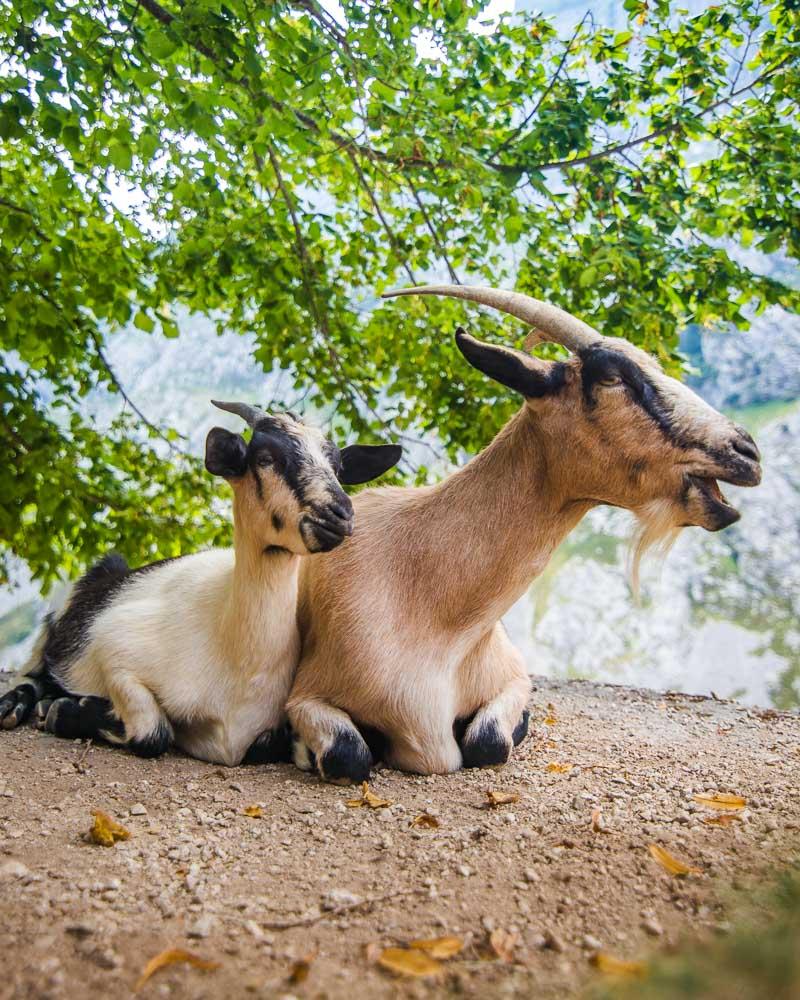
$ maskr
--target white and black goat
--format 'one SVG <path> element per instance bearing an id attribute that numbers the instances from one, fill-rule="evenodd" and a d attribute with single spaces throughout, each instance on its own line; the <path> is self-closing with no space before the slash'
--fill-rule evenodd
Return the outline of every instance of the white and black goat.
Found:
<path id="1" fill-rule="evenodd" d="M 288 748 L 284 706 L 299 655 L 300 641 L 296 619 L 297 578 L 302 556 L 331 551 L 353 532 L 353 504 L 339 485 L 364 483 L 390 469 L 400 459 L 400 447 L 354 445 L 341 450 L 290 414 L 270 415 L 246 404 L 214 402 L 217 407 L 241 415 L 254 430 L 248 444 L 241 435 L 216 427 L 207 435 L 205 461 L 208 472 L 226 478 L 233 490 L 234 546 L 159 562 L 132 571 L 118 554 L 104 558 L 76 583 L 64 607 L 46 621 L 22 683 L 0 699 L 0 725 L 11 730 L 36 706 L 41 728 L 60 737 L 105 738 L 147 758 L 163 753 L 172 742 L 192 756 L 226 765 L 280 759 Z"/>
<path id="2" fill-rule="evenodd" d="M 355 498 L 358 534 L 324 559 L 306 561 L 301 569 L 299 611 L 303 650 L 286 711 L 300 741 L 296 760 L 301 767 L 315 763 L 325 779 L 357 782 L 367 778 L 374 757 L 362 734 L 368 725 L 383 737 L 385 759 L 394 767 L 424 773 L 503 763 L 526 730 L 530 681 L 525 664 L 498 621 L 543 569 L 557 545 L 593 506 L 607 504 L 630 509 L 640 517 L 643 545 L 668 537 L 687 524 L 718 531 L 739 518 L 719 489 L 717 480 L 750 487 L 760 481 L 759 453 L 750 435 L 663 371 L 656 360 L 621 337 L 606 337 L 562 310 L 523 295 L 491 289 L 460 286 L 411 289 L 404 293 L 448 295 L 488 305 L 515 316 L 572 352 L 567 360 L 550 362 L 457 332 L 456 342 L 468 363 L 524 398 L 521 409 L 478 457 L 434 487 L 367 489 Z"/>

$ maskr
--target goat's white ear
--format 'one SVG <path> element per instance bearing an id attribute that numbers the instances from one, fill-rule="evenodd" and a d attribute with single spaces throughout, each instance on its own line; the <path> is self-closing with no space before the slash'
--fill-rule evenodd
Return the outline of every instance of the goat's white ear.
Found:
<path id="1" fill-rule="evenodd" d="M 205 466 L 209 472 L 227 479 L 240 477 L 247 471 L 247 444 L 240 435 L 219 427 L 214 427 L 209 432 L 206 439 L 205 456 Z"/>
<path id="2" fill-rule="evenodd" d="M 555 393 L 565 384 L 565 367 L 557 362 L 547 362 L 514 349 L 485 343 L 470 336 L 459 327 L 456 332 L 456 343 L 463 355 L 471 365 L 491 378 L 528 398 L 534 398 Z"/>
<path id="3" fill-rule="evenodd" d="M 355 444 L 344 448 L 340 451 L 341 466 L 338 476 L 339 481 L 346 485 L 356 485 L 364 483 L 381 475 L 397 464 L 402 455 L 402 448 L 397 445 L 384 445 L 372 446 Z"/>

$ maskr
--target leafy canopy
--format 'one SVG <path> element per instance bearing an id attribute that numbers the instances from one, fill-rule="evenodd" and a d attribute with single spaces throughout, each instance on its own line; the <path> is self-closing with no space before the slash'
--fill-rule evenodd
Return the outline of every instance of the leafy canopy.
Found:
<path id="1" fill-rule="evenodd" d="M 213 511 L 214 487 L 196 460 L 177 453 L 175 433 L 151 426 L 134 408 L 101 435 L 86 417 L 85 395 L 97 387 L 124 393 L 124 378 L 109 367 L 103 346 L 123 324 L 176 337 L 175 305 L 215 315 L 223 327 L 256 335 L 254 365 L 290 371 L 287 405 L 302 395 L 342 427 L 381 437 L 436 433 L 450 455 L 484 444 L 514 404 L 456 358 L 450 334 L 466 310 L 456 302 L 406 299 L 371 310 L 375 291 L 429 277 L 511 285 L 563 305 L 608 333 L 625 334 L 678 371 L 677 334 L 686 323 L 745 325 L 744 306 L 798 308 L 798 290 L 752 270 L 739 247 L 798 257 L 798 115 L 800 26 L 796 3 L 724 0 L 692 18 L 664 0 L 625 0 L 630 27 L 615 33 L 584 19 L 570 37 L 560 39 L 546 20 L 505 18 L 491 34 L 472 30 L 484 3 L 455 0 L 345 0 L 336 18 L 316 0 L 103 0 L 0 0 L 0 463 L 0 553 L 20 555 L 45 584 L 114 546 L 138 563 L 212 542 L 225 533 Z M 485 334 L 495 320 L 471 308 L 468 322 Z M 117 197 L 122 185 L 136 192 L 132 208 Z M 517 341 L 525 331 L 505 329 L 503 339 Z"/>

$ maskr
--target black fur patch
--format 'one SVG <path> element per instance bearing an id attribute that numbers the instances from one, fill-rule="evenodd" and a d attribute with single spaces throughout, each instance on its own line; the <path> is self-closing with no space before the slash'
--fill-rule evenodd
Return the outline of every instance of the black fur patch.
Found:
<path id="1" fill-rule="evenodd" d="M 509 757 L 512 745 L 504 739 L 498 725 L 495 721 L 489 721 L 482 726 L 470 740 L 465 740 L 461 745 L 463 764 L 465 768 L 496 766 L 506 763 Z"/>
<path id="2" fill-rule="evenodd" d="M 280 532 L 284 526 L 284 522 L 280 515 L 274 512 L 271 519 L 273 528 L 276 532 Z"/>
<path id="3" fill-rule="evenodd" d="M 106 739 L 109 735 L 120 739 L 124 739 L 124 728 L 121 722 L 114 717 L 112 703 L 107 699 L 91 696 L 78 698 L 70 697 L 59 698 L 51 702 L 44 718 L 42 728 L 56 736 L 69 739 Z"/>
<path id="4" fill-rule="evenodd" d="M 512 741 L 515 747 L 519 746 L 528 734 L 530 713 L 526 708 L 523 712 L 519 722 L 512 733 Z"/>
<path id="5" fill-rule="evenodd" d="M 47 637 L 38 669 L 54 688 L 53 695 L 72 693 L 63 684 L 63 675 L 70 664 L 86 647 L 90 627 L 99 614 L 110 605 L 128 581 L 174 560 L 165 559 L 131 570 L 124 559 L 119 554 L 110 554 L 93 566 L 75 585 L 65 608 L 57 618 L 49 616 L 44 625 L 47 631 Z"/>
<path id="6" fill-rule="evenodd" d="M 342 729 L 337 733 L 333 745 L 318 761 L 318 768 L 323 778 L 329 781 L 344 781 L 359 783 L 368 780 L 374 762 L 368 746 L 358 733 L 349 729 Z"/>
<path id="7" fill-rule="evenodd" d="M 290 727 L 286 724 L 276 729 L 266 731 L 257 738 L 248 750 L 243 759 L 242 764 L 260 764 L 286 762 L 291 761 L 292 736 Z"/>
<path id="8" fill-rule="evenodd" d="M 172 741 L 172 735 L 168 725 L 162 720 L 153 732 L 144 739 L 139 741 L 130 740 L 125 744 L 135 755 L 145 758 L 151 758 L 159 756 L 167 751 Z"/>

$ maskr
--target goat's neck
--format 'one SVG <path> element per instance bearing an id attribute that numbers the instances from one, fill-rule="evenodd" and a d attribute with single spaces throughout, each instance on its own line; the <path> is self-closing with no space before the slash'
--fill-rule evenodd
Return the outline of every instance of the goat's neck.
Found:
<path id="1" fill-rule="evenodd" d="M 455 621 L 492 624 L 518 600 L 547 563 L 554 550 L 594 503 L 570 497 L 561 480 L 559 455 L 553 453 L 553 445 L 534 414 L 524 407 L 483 451 L 467 465 L 433 489 L 426 505 L 429 528 L 438 533 L 436 577 Z"/>
<path id="2" fill-rule="evenodd" d="M 278 647 L 283 638 L 290 643 L 295 630 L 298 572 L 300 556 L 286 551 L 265 551 L 263 543 L 252 536 L 243 523 L 246 519 L 238 516 L 234 504 L 234 548 L 235 562 L 230 589 L 223 617 L 223 626 L 227 631 L 226 642 L 235 662 L 244 671 L 262 669 L 265 663 L 283 651 Z"/>

